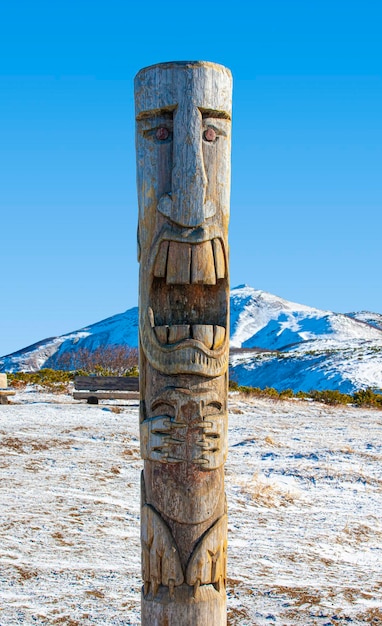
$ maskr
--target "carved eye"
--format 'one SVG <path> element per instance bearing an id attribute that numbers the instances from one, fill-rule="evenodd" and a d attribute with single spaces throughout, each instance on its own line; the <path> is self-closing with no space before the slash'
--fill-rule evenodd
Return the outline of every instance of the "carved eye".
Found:
<path id="1" fill-rule="evenodd" d="M 153 403 L 151 408 L 153 413 L 156 417 L 160 416 L 164 416 L 172 418 L 176 417 L 175 416 L 175 407 L 170 404 L 167 402 L 160 399 L 159 399 Z"/>
<path id="2" fill-rule="evenodd" d="M 208 142 L 213 142 L 216 140 L 217 136 L 217 135 L 214 129 L 210 127 L 209 127 L 204 131 L 203 135 L 203 138 Z"/>
<path id="3" fill-rule="evenodd" d="M 203 412 L 204 417 L 221 414 L 222 412 L 222 405 L 220 402 L 214 401 L 209 403 L 208 403 Z"/>
<path id="4" fill-rule="evenodd" d="M 156 138 L 160 141 L 164 141 L 168 139 L 169 135 L 169 130 L 165 127 L 159 127 L 156 131 Z"/>

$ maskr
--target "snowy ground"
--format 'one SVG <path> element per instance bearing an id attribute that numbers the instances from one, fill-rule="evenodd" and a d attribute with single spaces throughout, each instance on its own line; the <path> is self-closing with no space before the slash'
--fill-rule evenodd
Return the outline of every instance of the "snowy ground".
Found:
<path id="1" fill-rule="evenodd" d="M 248 401 L 235 394 L 230 396 L 229 459 L 226 465 L 226 487 L 229 509 L 228 625 L 327 626 L 333 624 L 382 624 L 382 412 L 351 408 L 328 408 L 318 404 L 298 401 L 278 402 L 254 399 Z M 27 391 L 17 392 L 12 405 L 0 406 L 0 625 L 135 625 L 140 623 L 139 475 L 142 465 L 139 455 L 137 402 L 123 402 L 94 406 L 73 402 L 70 396 L 57 396 Z"/>

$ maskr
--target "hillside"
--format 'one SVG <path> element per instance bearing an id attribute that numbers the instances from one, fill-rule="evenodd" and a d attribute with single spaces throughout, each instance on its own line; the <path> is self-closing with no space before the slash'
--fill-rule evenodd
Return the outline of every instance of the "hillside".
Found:
<path id="1" fill-rule="evenodd" d="M 380 411 L 344 407 L 334 408 L 313 402 L 299 401 L 276 402 L 241 397 L 235 393 L 229 395 L 229 452 L 224 474 L 229 514 L 227 604 L 229 626 L 261 625 L 306 626 L 381 624 L 382 497 L 380 468 L 382 459 Z M 0 481 L 2 494 L 0 620 L 1 626 L 65 626 L 138 626 L 140 622 L 140 593 L 141 581 L 139 524 L 139 488 L 142 465 L 139 448 L 139 409 L 136 401 L 103 402 L 97 407 L 74 401 L 71 395 L 41 393 L 29 388 L 17 392 L 14 404 L 1 407 L 2 424 Z"/>
<path id="2" fill-rule="evenodd" d="M 324 311 L 286 300 L 271 294 L 242 284 L 231 290 L 231 377 L 240 384 L 264 387 L 271 386 L 279 390 L 287 388 L 306 391 L 313 389 L 337 389 L 345 393 L 351 393 L 358 389 L 367 387 L 382 388 L 382 315 L 365 311 L 346 314 Z M 138 311 L 136 307 L 127 311 L 68 334 L 44 340 L 0 359 L 0 371 L 14 372 L 24 370 L 34 371 L 43 367 L 54 367 L 57 358 L 68 352 L 74 352 L 83 348 L 91 350 L 104 345 L 127 345 L 136 348 L 138 340 Z"/>
<path id="3" fill-rule="evenodd" d="M 6 356 L 0 358 L 0 372 L 35 371 L 44 367 L 54 367 L 56 360 L 68 351 L 73 352 L 83 349 L 92 351 L 101 346 L 112 345 L 125 345 L 136 348 L 138 341 L 138 308 L 134 307 L 124 312 L 78 330 L 64 335 L 46 339 Z"/>
<path id="4" fill-rule="evenodd" d="M 382 388 L 382 344 L 381 315 L 365 312 L 346 315 L 317 309 L 291 302 L 246 286 L 241 286 L 231 291 L 231 378 L 242 384 L 262 387 L 271 386 L 279 390 L 288 388 L 306 391 L 313 389 L 337 389 L 344 393 L 350 393 L 364 387 Z"/>

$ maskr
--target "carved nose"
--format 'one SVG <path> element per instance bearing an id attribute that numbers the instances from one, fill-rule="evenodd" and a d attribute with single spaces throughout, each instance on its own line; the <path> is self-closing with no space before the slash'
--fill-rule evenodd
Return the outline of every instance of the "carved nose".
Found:
<path id="1" fill-rule="evenodd" d="M 202 144 L 202 122 L 200 113 L 194 106 L 191 111 L 178 111 L 174 120 L 174 133 L 172 183 L 172 194 L 161 198 L 158 209 L 174 222 L 184 227 L 192 228 L 202 225 L 206 218 L 212 216 L 215 212 L 214 204 L 210 201 L 206 201 L 207 179 L 204 166 Z"/>

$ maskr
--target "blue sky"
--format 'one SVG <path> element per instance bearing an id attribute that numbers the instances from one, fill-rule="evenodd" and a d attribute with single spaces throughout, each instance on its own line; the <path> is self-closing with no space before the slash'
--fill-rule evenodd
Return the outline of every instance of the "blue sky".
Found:
<path id="1" fill-rule="evenodd" d="M 6 0 L 0 4 L 0 199 L 1 259 L 0 356 L 49 336 L 62 334 L 123 311 L 137 304 L 138 270 L 136 259 L 137 202 L 136 198 L 133 97 L 133 77 L 144 66 L 168 60 L 210 60 L 230 67 L 234 78 L 231 217 L 230 234 L 232 286 L 242 283 L 309 305 L 341 312 L 365 309 L 382 312 L 381 268 L 382 184 L 382 4 L 377 0 L 265 0 L 212 6 L 198 3 L 175 3 L 80 0 L 30 1 Z"/>

